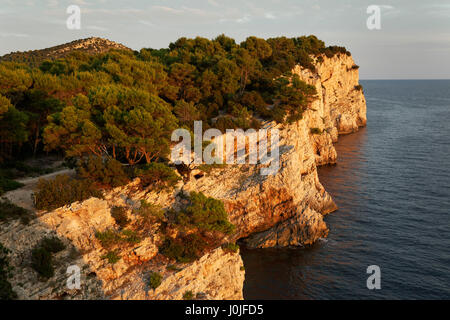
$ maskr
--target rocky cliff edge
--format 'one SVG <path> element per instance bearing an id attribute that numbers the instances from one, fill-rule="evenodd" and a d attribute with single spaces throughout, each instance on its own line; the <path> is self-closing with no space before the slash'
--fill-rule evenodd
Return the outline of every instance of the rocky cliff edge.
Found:
<path id="1" fill-rule="evenodd" d="M 105 195 L 105 199 L 93 198 L 48 212 L 38 212 L 36 217 L 27 226 L 13 220 L 0 225 L 0 242 L 12 251 L 10 264 L 16 269 L 11 282 L 20 299 L 181 299 L 188 293 L 199 299 L 243 299 L 242 291 L 245 273 L 239 253 L 216 248 L 193 263 L 175 265 L 158 253 L 159 236 L 156 232 L 136 243 L 120 248 L 122 259 L 112 265 L 104 258 L 106 252 L 94 235 L 97 231 L 115 227 L 115 222 L 111 215 L 111 208 L 118 205 L 128 207 L 129 218 L 133 221 L 132 208 L 143 198 L 166 209 L 177 203 L 181 191 L 198 191 L 223 201 L 231 222 L 237 226 L 233 240 L 242 239 L 248 247 L 305 246 L 327 236 L 329 231 L 322 217 L 338 208 L 319 181 L 317 167 L 321 165 L 336 163 L 337 155 L 333 143 L 337 141 L 339 135 L 353 132 L 366 123 L 366 106 L 364 96 L 358 81 L 358 68 L 350 55 L 338 54 L 331 58 L 323 57 L 317 60 L 315 73 L 297 66 L 293 70 L 302 80 L 316 87 L 318 96 L 298 122 L 285 125 L 266 123 L 265 128 L 276 128 L 280 130 L 280 169 L 275 175 L 261 176 L 260 171 L 262 165 L 231 165 L 204 172 L 194 169 L 189 180 L 180 183 L 174 192 L 137 192 L 132 183 L 122 188 L 118 188 Z M 42 282 L 30 265 L 30 251 L 43 237 L 57 235 L 66 245 L 66 249 L 56 254 L 55 276 Z M 81 289 L 69 289 L 67 285 L 67 267 L 77 265 L 81 271 Z M 162 276 L 161 283 L 156 290 L 149 287 L 149 277 L 156 272 Z"/>

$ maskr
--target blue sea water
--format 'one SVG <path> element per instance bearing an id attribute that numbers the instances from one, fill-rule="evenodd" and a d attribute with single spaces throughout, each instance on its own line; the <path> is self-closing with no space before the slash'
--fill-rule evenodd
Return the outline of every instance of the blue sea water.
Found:
<path id="1" fill-rule="evenodd" d="M 329 237 L 307 249 L 264 249 L 250 250 L 243 248 L 242 253 L 246 274 L 244 289 L 244 299 L 450 299 L 450 80 L 395 80 L 361 81 L 367 102 L 367 126 L 357 133 L 341 137 L 336 145 L 339 165 L 322 167 L 319 171 L 320 180 L 340 209 L 324 218 L 330 229 Z M 369 290 L 365 283 L 370 274 L 366 273 L 368 265 L 378 265 L 381 270 L 381 290 Z"/>

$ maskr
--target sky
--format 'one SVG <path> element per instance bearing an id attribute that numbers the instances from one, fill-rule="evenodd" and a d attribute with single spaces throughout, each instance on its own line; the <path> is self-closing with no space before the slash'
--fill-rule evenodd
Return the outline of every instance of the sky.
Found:
<path id="1" fill-rule="evenodd" d="M 202 36 L 210 39 L 224 33 L 239 42 L 250 36 L 265 38 L 280 36 L 292 37 L 314 34 L 328 45 L 346 46 L 359 66 L 361 79 L 450 79 L 450 0 L 286 0 L 159 0 L 0 0 L 0 55 L 15 51 L 23 51 L 44 48 L 91 36 L 97 36 L 121 43 L 133 49 L 166 47 L 180 37 Z M 77 5 L 81 10 L 81 29 L 69 30 L 65 24 L 70 15 L 66 12 L 69 5 Z M 368 5 L 378 5 L 380 9 L 381 29 L 369 30 L 365 21 L 373 14 L 367 12 Z"/>

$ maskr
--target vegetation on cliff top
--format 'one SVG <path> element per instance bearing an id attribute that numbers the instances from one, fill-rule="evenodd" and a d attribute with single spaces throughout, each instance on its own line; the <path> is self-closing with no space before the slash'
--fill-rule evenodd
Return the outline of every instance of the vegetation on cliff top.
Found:
<path id="1" fill-rule="evenodd" d="M 39 67 L 45 60 L 54 60 L 66 57 L 75 51 L 80 51 L 85 53 L 94 54 L 105 52 L 111 49 L 116 49 L 131 50 L 121 44 L 105 39 L 92 37 L 91 38 L 81 39 L 49 48 L 38 50 L 34 50 L 23 52 L 13 52 L 0 57 L 0 61 L 5 61 L 25 63 L 28 65 L 35 67 Z"/>
<path id="2" fill-rule="evenodd" d="M 164 49 L 143 49 L 138 52 L 113 49 L 104 53 L 74 51 L 40 63 L 38 67 L 31 64 L 21 64 L 14 58 L 2 60 L 13 60 L 0 63 L 0 162 L 47 151 L 62 152 L 67 156 L 78 157 L 89 155 L 112 158 L 124 163 L 134 164 L 142 162 L 149 163 L 168 156 L 170 132 L 181 125 L 191 129 L 194 120 L 204 120 L 204 129 L 210 126 L 249 128 L 257 127 L 260 118 L 276 120 L 280 122 L 297 119 L 314 95 L 314 89 L 297 79 L 291 79 L 290 69 L 297 63 L 314 70 L 310 54 L 331 56 L 338 53 L 349 54 L 343 47 L 325 47 L 324 43 L 313 36 L 293 38 L 280 37 L 266 40 L 251 36 L 239 44 L 222 34 L 213 40 L 198 37 L 194 39 L 181 38 Z M 49 50 L 48 57 L 53 57 Z"/>
<path id="3" fill-rule="evenodd" d="M 96 197 L 101 198 L 102 196 L 101 192 L 96 188 L 90 180 L 78 179 L 74 179 L 66 175 L 59 175 L 54 179 L 50 180 L 40 179 L 37 186 L 37 189 L 34 195 L 34 199 L 35 207 L 40 210 L 49 210 L 64 206 L 77 201 L 82 201 L 91 197 Z"/>
<path id="4" fill-rule="evenodd" d="M 36 209 L 50 210 L 91 197 L 102 197 L 101 189 L 115 188 L 126 184 L 135 177 L 139 177 L 143 188 L 159 191 L 173 188 L 181 178 L 167 165 L 170 148 L 170 135 L 174 129 L 182 127 L 192 130 L 195 119 L 203 121 L 203 130 L 213 126 L 222 130 L 236 128 L 259 128 L 261 119 L 284 123 L 298 120 L 316 94 L 315 89 L 290 72 L 296 64 L 315 70 L 311 56 L 317 56 L 319 62 L 338 54 L 351 54 L 342 47 L 328 47 L 314 36 L 292 38 L 280 37 L 265 40 L 251 36 L 239 44 L 223 34 L 212 40 L 199 37 L 193 39 L 181 38 L 164 49 L 144 49 L 134 52 L 123 47 L 112 45 L 105 50 L 94 46 L 86 52 L 66 50 L 58 47 L 48 50 L 9 55 L 0 59 L 0 165 L 4 168 L 28 157 L 51 152 L 62 155 L 75 164 L 77 176 L 58 175 L 54 180 L 40 180 L 34 195 Z M 165 212 L 161 208 L 145 202 L 135 210 L 136 218 L 131 223 L 125 207 L 114 207 L 111 213 L 119 228 L 96 232 L 96 237 L 107 252 L 103 257 L 113 264 L 121 259 L 116 247 L 137 245 L 157 224 L 162 240 L 159 250 L 165 256 L 178 262 L 191 262 L 229 238 L 236 228 L 228 220 L 223 202 L 200 193 L 193 192 L 182 200 L 183 207 Z M 31 251 L 32 267 L 43 279 L 54 276 L 53 254 L 65 248 L 57 238 L 43 240 Z M 6 251 L 0 246 L 0 290 L 8 298 L 15 297 L 7 280 Z M 0 171 L 0 194 L 21 187 L 13 180 L 9 169 Z M 0 213 L 0 220 L 13 216 L 26 216 L 27 212 L 3 201 L 0 206 L 6 212 Z M 149 285 L 155 289 L 161 282 L 161 276 L 155 273 Z M 235 253 L 239 246 L 227 242 L 223 249 Z M 186 292 L 184 299 L 192 299 L 192 292 Z"/>
<path id="5" fill-rule="evenodd" d="M 266 40 L 251 36 L 239 44 L 223 34 L 212 40 L 199 37 L 193 39 L 181 38 L 163 49 L 144 49 L 134 52 L 112 43 L 91 39 L 84 52 L 77 49 L 78 42 L 27 54 L 39 58 L 19 59 L 13 55 L 4 57 L 0 63 L 0 164 L 13 163 L 22 158 L 51 152 L 63 155 L 77 165 L 78 176 L 74 179 L 62 176 L 50 181 L 41 181 L 35 194 L 35 204 L 38 209 L 52 209 L 93 196 L 102 197 L 99 188 L 105 189 L 124 185 L 137 176 L 141 178 L 141 186 L 158 191 L 173 188 L 180 178 L 167 165 L 170 148 L 170 136 L 173 130 L 180 127 L 192 129 L 195 120 L 203 120 L 203 128 L 216 127 L 222 130 L 234 128 L 258 128 L 262 119 L 289 122 L 298 120 L 316 94 L 314 87 L 306 84 L 290 72 L 297 63 L 314 71 L 313 56 L 323 57 L 350 53 L 341 47 L 328 47 L 313 35 L 293 38 L 279 37 Z M 0 193 L 19 187 L 4 170 L 0 170 Z M 179 217 L 179 222 L 198 224 L 201 218 L 187 209 Z M 203 221 L 202 228 L 226 232 L 229 226 Z M 216 205 L 213 201 L 199 199 L 203 206 Z M 223 210 L 214 208 L 222 216 Z M 50 58 L 41 62 L 43 56 Z"/>
<path id="6" fill-rule="evenodd" d="M 195 260 L 201 256 L 207 251 L 220 245 L 226 236 L 232 235 L 235 230 L 235 226 L 228 221 L 228 216 L 226 212 L 222 201 L 206 196 L 200 192 L 192 192 L 188 195 L 184 195 L 183 207 L 177 210 L 172 210 L 167 213 L 168 217 L 168 222 L 163 233 L 165 239 L 160 248 L 160 252 L 164 255 L 179 262 L 190 262 Z M 176 236 L 171 235 L 176 234 Z"/>

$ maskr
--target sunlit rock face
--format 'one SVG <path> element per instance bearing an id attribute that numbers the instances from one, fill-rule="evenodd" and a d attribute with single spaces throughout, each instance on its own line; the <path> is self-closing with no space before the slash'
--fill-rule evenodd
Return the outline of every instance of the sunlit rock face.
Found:
<path id="1" fill-rule="evenodd" d="M 331 58 L 323 57 L 323 62 L 316 62 L 316 71 L 312 72 L 297 65 L 292 72 L 299 75 L 300 79 L 315 87 L 317 92 L 317 98 L 311 105 L 305 116 L 311 128 L 318 128 L 322 130 L 322 134 L 313 136 L 312 141 L 315 152 L 318 165 L 328 164 L 336 162 L 337 155 L 332 143 L 337 141 L 339 134 L 346 134 L 358 131 L 359 127 L 366 125 L 366 101 L 362 90 L 359 86 L 359 74 L 358 67 L 354 62 L 353 58 L 344 54 L 338 54 Z"/>
<path id="2" fill-rule="evenodd" d="M 104 248 L 96 236 L 96 232 L 118 228 L 111 214 L 111 207 L 134 204 L 139 194 L 139 198 L 154 197 L 158 195 L 154 193 L 144 194 L 132 193 L 133 183 L 125 187 L 116 189 L 105 195 L 105 199 L 93 198 L 48 212 L 40 212 L 28 225 L 24 225 L 17 220 L 0 225 L 0 242 L 11 251 L 10 263 L 14 268 L 13 278 L 9 280 L 20 299 L 182 299 L 187 290 L 203 299 L 243 299 L 242 293 L 244 278 L 243 262 L 238 252 L 226 252 L 219 247 L 206 254 L 197 261 L 180 265 L 175 269 L 168 268 L 173 262 L 158 254 L 158 246 L 161 242 L 157 224 L 137 243 L 120 244 L 109 249 Z M 30 259 L 31 251 L 43 238 L 56 236 L 62 240 L 66 248 L 53 256 L 55 275 L 48 279 L 42 279 L 31 267 Z M 66 271 L 72 266 L 77 266 L 80 271 L 80 289 L 68 286 L 67 281 L 71 274 Z M 156 289 L 150 288 L 149 277 L 154 271 L 162 276 L 161 283 Z M 108 251 L 117 251 L 121 258 L 116 262 L 111 264 L 105 257 Z M 129 210 L 128 216 L 131 229 L 135 218 Z M 166 199 L 163 192 L 162 199 Z"/>
<path id="3" fill-rule="evenodd" d="M 316 72 L 296 66 L 292 71 L 304 81 L 316 87 L 317 97 L 305 112 L 302 119 L 292 124 L 278 125 L 272 122 L 265 125 L 266 129 L 278 128 L 280 132 L 280 169 L 273 175 L 265 176 L 259 175 L 261 166 L 239 165 L 215 171 L 212 175 L 190 180 L 184 187 L 188 191 L 198 190 L 224 201 L 231 220 L 238 228 L 238 238 L 246 238 L 247 245 L 251 247 L 278 247 L 292 245 L 308 245 L 327 235 L 328 229 L 323 219 L 323 215 L 335 211 L 337 207 L 318 179 L 317 166 L 336 163 L 337 153 L 332 143 L 338 140 L 338 135 L 357 131 L 359 127 L 366 125 L 366 105 L 363 93 L 358 86 L 358 69 L 350 55 L 338 54 L 331 58 L 323 57 L 323 63 L 316 62 Z"/>
<path id="4" fill-rule="evenodd" d="M 118 227 L 111 215 L 111 207 L 123 206 L 128 208 L 127 214 L 132 226 L 136 218 L 132 215 L 132 209 L 143 199 L 167 209 L 180 203 L 179 191 L 196 191 L 223 201 L 230 220 L 236 227 L 236 233 L 223 241 L 243 239 L 248 247 L 275 247 L 308 245 L 328 235 L 328 229 L 323 219 L 324 215 L 338 208 L 319 181 L 317 166 L 336 163 L 337 155 L 333 143 L 337 141 L 339 135 L 353 132 L 366 123 L 366 106 L 363 93 L 358 86 L 358 71 L 351 56 L 339 54 L 331 58 L 324 57 L 323 62 L 316 64 L 316 73 L 297 66 L 293 70 L 302 80 L 316 87 L 317 96 L 299 121 L 289 124 L 264 123 L 265 129 L 279 129 L 279 168 L 273 175 L 261 175 L 262 164 L 229 165 L 206 172 L 197 169 L 191 172 L 190 178 L 180 182 L 173 192 L 150 192 L 136 189 L 137 181 L 106 193 L 103 200 L 94 198 L 49 212 L 38 212 L 36 217 L 27 226 L 15 221 L 0 224 L 0 242 L 11 251 L 11 265 L 16 269 L 11 282 L 20 299 L 181 299 L 188 290 L 202 299 L 241 299 L 245 272 L 239 252 L 226 252 L 219 247 L 207 253 L 197 261 L 185 265 L 179 270 L 169 269 L 170 261 L 157 252 L 161 241 L 157 224 L 140 242 L 120 247 L 120 260 L 112 265 L 104 257 L 107 251 L 95 236 L 96 232 Z M 66 245 L 66 249 L 56 254 L 55 276 L 42 282 L 30 266 L 30 251 L 43 237 L 56 234 Z M 75 264 L 81 268 L 81 289 L 68 289 L 66 268 Z M 149 288 L 149 272 L 159 272 L 162 276 L 161 284 L 156 290 Z"/>

